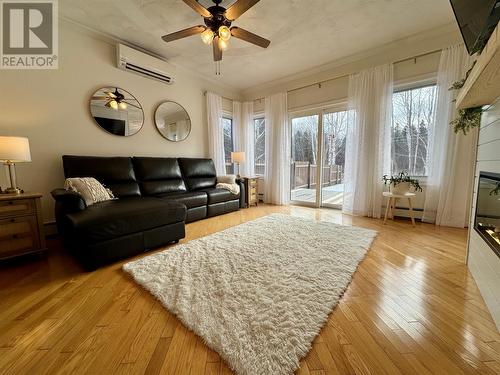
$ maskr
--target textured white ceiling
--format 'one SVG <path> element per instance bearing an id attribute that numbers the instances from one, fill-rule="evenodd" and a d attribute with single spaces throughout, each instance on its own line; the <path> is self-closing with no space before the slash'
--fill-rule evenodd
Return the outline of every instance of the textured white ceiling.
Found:
<path id="1" fill-rule="evenodd" d="M 260 84 L 308 70 L 314 67 L 415 34 L 453 22 L 453 14 L 448 0 L 262 0 L 233 23 L 271 40 L 271 45 L 267 50 L 233 38 L 230 41 L 230 48 L 224 53 L 222 82 L 237 89 L 246 89 Z M 204 45 L 197 35 L 170 43 L 163 42 L 160 36 L 194 25 L 203 24 L 203 19 L 180 0 L 65 0 L 59 2 L 62 16 L 96 30 L 140 46 L 164 57 L 173 63 L 209 76 L 215 75 L 211 47 Z M 222 6 L 230 5 L 235 0 L 224 0 Z M 199 0 L 203 5 L 209 6 L 211 0 Z"/>

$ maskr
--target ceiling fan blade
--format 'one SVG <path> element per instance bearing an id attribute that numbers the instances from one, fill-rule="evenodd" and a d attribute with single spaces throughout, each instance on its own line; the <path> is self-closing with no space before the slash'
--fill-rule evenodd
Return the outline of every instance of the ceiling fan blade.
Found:
<path id="1" fill-rule="evenodd" d="M 184 2 L 204 18 L 209 18 L 212 16 L 211 14 L 206 8 L 199 4 L 197 0 L 183 0 Z"/>
<path id="2" fill-rule="evenodd" d="M 215 62 L 223 60 L 222 59 L 222 51 L 219 47 L 219 37 L 215 37 L 212 44 L 213 44 L 213 57 Z"/>
<path id="3" fill-rule="evenodd" d="M 107 96 L 94 96 L 90 99 L 95 100 L 107 100 L 110 98 Z"/>
<path id="4" fill-rule="evenodd" d="M 169 34 L 162 36 L 162 38 L 165 42 L 169 42 L 187 37 L 198 34 L 201 34 L 206 28 L 205 26 L 197 25 L 199 26 L 195 26 L 188 28 Z"/>
<path id="5" fill-rule="evenodd" d="M 261 0 L 238 0 L 226 10 L 225 14 L 226 18 L 232 21 L 233 21 L 239 17 L 249 9 Z"/>
<path id="6" fill-rule="evenodd" d="M 231 30 L 231 35 L 237 38 L 264 48 L 266 48 L 270 45 L 270 41 L 246 30 L 238 27 L 233 27 L 229 30 Z"/>

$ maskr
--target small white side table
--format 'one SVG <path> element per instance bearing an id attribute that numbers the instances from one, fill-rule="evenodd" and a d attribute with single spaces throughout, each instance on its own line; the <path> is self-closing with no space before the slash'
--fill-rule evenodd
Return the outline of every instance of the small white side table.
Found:
<path id="1" fill-rule="evenodd" d="M 412 200 L 416 195 L 415 193 L 398 194 L 394 194 L 390 192 L 383 192 L 383 196 L 389 198 L 386 208 L 384 220 L 384 225 L 386 222 L 388 217 L 394 220 L 394 209 L 396 205 L 396 201 L 399 199 L 407 199 L 409 207 L 409 212 L 413 226 L 415 226 L 415 222 L 413 209 Z"/>

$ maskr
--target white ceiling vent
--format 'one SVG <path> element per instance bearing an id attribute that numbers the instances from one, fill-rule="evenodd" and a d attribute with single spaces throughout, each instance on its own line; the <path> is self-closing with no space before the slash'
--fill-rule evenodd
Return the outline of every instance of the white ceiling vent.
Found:
<path id="1" fill-rule="evenodd" d="M 117 44 L 117 67 L 119 68 L 142 76 L 169 84 L 173 84 L 175 81 L 173 74 L 176 68 L 164 61 L 129 47 L 122 44 Z"/>

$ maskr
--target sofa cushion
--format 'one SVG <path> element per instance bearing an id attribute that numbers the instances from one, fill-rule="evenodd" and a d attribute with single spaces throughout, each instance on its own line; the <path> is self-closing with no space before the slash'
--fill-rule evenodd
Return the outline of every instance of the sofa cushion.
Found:
<path id="1" fill-rule="evenodd" d="M 217 180 L 215 166 L 212 159 L 186 158 L 179 158 L 178 161 L 186 184 L 189 190 L 197 190 L 211 188 L 215 187 Z"/>
<path id="2" fill-rule="evenodd" d="M 101 183 L 111 190 L 116 197 L 121 197 L 140 196 L 140 190 L 133 169 L 131 157 L 107 157 L 79 156 L 65 155 L 62 157 L 64 170 L 65 178 L 82 177 L 92 177 L 96 179 Z"/>
<path id="3" fill-rule="evenodd" d="M 158 197 L 167 200 L 173 200 L 180 203 L 184 204 L 188 209 L 207 205 L 208 201 L 207 193 L 202 191 L 192 191 L 188 192 L 182 192 L 162 194 L 158 195 Z"/>
<path id="4" fill-rule="evenodd" d="M 238 194 L 236 195 L 231 193 L 229 190 L 217 188 L 212 188 L 214 189 L 204 189 L 203 191 L 207 193 L 208 197 L 208 205 L 219 203 L 226 202 L 233 200 L 239 200 L 240 195 Z"/>
<path id="5" fill-rule="evenodd" d="M 217 203 L 208 206 L 207 211 L 207 217 L 211 217 L 223 214 L 234 211 L 237 211 L 239 208 L 239 201 L 235 200 L 225 202 Z"/>
<path id="6" fill-rule="evenodd" d="M 151 197 L 138 197 L 136 198 L 127 198 L 116 200 L 97 203 L 84 210 L 66 215 L 69 231 L 74 236 L 73 240 L 79 240 L 88 243 L 94 243 L 111 239 L 122 236 L 147 230 L 169 224 L 184 221 L 186 216 L 186 208 L 183 204 Z"/>
<path id="7" fill-rule="evenodd" d="M 182 174 L 178 162 L 176 158 L 164 158 L 142 157 L 134 157 L 133 162 L 135 174 L 140 186 L 141 192 L 144 195 L 153 195 L 174 192 L 186 191 L 186 187 L 182 178 Z"/>

